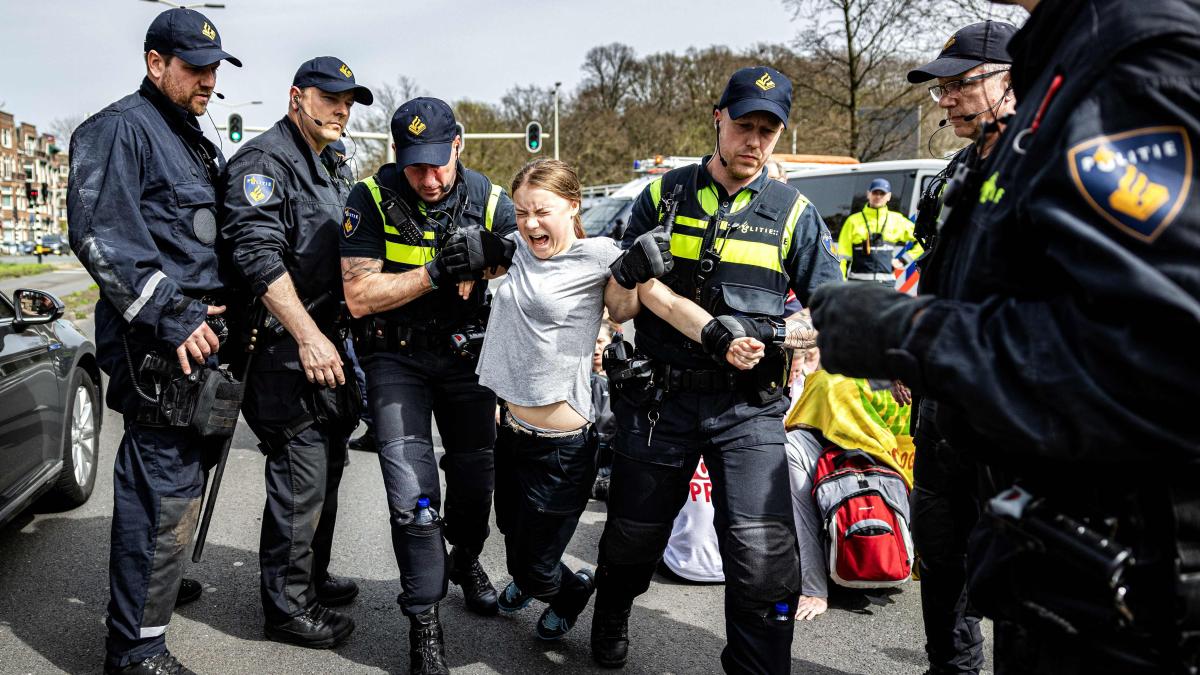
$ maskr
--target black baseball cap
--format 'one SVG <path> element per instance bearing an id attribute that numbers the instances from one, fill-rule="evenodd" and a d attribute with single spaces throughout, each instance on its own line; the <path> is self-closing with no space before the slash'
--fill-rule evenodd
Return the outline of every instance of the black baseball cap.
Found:
<path id="1" fill-rule="evenodd" d="M 353 89 L 355 102 L 365 105 L 371 105 L 373 101 L 373 94 L 367 87 L 356 84 L 353 72 L 342 60 L 331 56 L 322 56 L 304 62 L 295 73 L 292 85 L 301 88 L 313 86 L 330 93 L 339 93 Z"/>
<path id="2" fill-rule="evenodd" d="M 772 68 L 764 66 L 754 66 L 736 71 L 731 77 L 716 107 L 720 109 L 728 109 L 729 114 L 734 120 L 754 111 L 765 111 L 778 117 L 786 127 L 790 112 L 792 93 L 792 84 L 788 78 L 780 72 Z"/>
<path id="3" fill-rule="evenodd" d="M 400 169 L 414 164 L 426 164 L 441 166 L 449 162 L 452 152 L 452 142 L 459 133 L 452 108 L 442 100 L 428 97 L 418 97 L 402 104 L 395 112 L 391 121 L 391 130 L 396 150 L 396 164 Z"/>
<path id="4" fill-rule="evenodd" d="M 242 66 L 241 61 L 222 50 L 221 39 L 215 25 L 202 14 L 194 10 L 181 8 L 173 8 L 160 13 L 151 24 L 147 31 L 144 43 L 144 52 L 155 50 L 161 54 L 177 56 L 194 67 L 206 67 L 224 59 L 238 67 Z"/>
<path id="5" fill-rule="evenodd" d="M 1012 64 L 1012 58 L 1007 49 L 1009 42 L 1018 29 L 1010 23 L 999 21 L 984 21 L 969 25 L 959 30 L 947 41 L 936 59 L 918 68 L 908 72 L 907 78 L 910 83 L 919 83 L 942 77 L 949 77 L 958 75 L 984 63 Z"/>

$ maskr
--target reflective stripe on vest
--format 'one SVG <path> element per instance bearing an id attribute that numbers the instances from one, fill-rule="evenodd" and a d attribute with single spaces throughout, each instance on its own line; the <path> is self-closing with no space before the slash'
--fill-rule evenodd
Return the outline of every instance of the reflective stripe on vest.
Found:
<path id="1" fill-rule="evenodd" d="M 421 266 L 433 259 L 436 253 L 434 249 L 435 232 L 422 227 L 422 245 L 410 245 L 401 241 L 399 230 L 389 222 L 382 205 L 383 199 L 375 174 L 361 181 L 366 185 L 379 212 L 384 232 L 386 260 L 413 267 Z M 484 225 L 490 232 L 492 228 L 494 215 L 502 189 L 499 185 L 491 185 L 485 213 Z M 424 202 L 417 205 L 424 213 Z"/>
<path id="2" fill-rule="evenodd" d="M 773 243 L 740 239 L 735 236 L 742 228 L 734 232 L 728 232 L 731 225 L 728 219 L 723 219 L 718 225 L 719 229 L 714 241 L 721 261 L 762 268 L 778 273 L 783 273 L 783 262 L 789 252 L 797 222 L 804 208 L 810 202 L 802 195 L 797 195 L 783 223 L 782 236 Z M 709 219 L 677 214 L 671 240 L 671 251 L 673 256 L 690 260 L 699 260 L 702 251 L 704 235 L 709 223 Z M 715 185 L 710 185 L 697 192 L 698 205 L 703 213 L 709 216 L 717 212 L 720 204 Z M 727 218 L 743 212 L 756 198 L 750 190 L 741 190 L 732 200 Z M 662 182 L 661 177 L 652 182 L 649 187 L 654 204 L 658 207 L 661 200 Z M 741 223 L 734 223 L 748 228 L 752 220 L 757 221 L 756 214 L 752 214 Z M 685 204 L 695 204 L 690 200 L 686 200 Z"/>

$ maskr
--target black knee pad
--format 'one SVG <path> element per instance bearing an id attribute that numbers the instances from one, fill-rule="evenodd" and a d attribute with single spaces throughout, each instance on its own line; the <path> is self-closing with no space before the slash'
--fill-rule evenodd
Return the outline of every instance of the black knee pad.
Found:
<path id="1" fill-rule="evenodd" d="M 605 562 L 618 565 L 654 564 L 661 557 L 671 533 L 672 523 L 646 523 L 623 518 L 609 516 L 601 542 L 601 556 Z"/>
<path id="2" fill-rule="evenodd" d="M 419 613 L 441 600 L 447 593 L 448 579 L 447 570 L 448 560 L 442 533 L 441 520 L 425 525 L 410 524 L 394 530 L 394 545 L 404 591 L 396 598 L 406 614 L 410 615 Z"/>
<path id="3" fill-rule="evenodd" d="M 723 563 L 726 582 L 726 598 L 735 608 L 762 614 L 776 602 L 789 601 L 799 595 L 800 586 L 799 559 L 794 531 L 787 523 L 772 520 L 732 522 L 725 531 L 722 544 Z"/>

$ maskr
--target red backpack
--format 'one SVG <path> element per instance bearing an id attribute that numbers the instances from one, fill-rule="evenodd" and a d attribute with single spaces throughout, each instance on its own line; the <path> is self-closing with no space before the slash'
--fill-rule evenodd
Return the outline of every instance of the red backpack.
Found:
<path id="1" fill-rule="evenodd" d="M 828 564 L 832 581 L 842 586 L 854 588 L 872 588 L 898 586 L 911 578 L 914 555 L 909 528 L 909 494 L 903 479 L 898 473 L 862 450 L 844 450 L 830 445 L 818 460 L 812 491 L 824 523 L 824 536 L 828 545 Z"/>

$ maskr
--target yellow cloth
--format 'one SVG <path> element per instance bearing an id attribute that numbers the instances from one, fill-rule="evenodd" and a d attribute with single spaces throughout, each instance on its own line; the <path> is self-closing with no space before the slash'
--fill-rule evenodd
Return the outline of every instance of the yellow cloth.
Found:
<path id="1" fill-rule="evenodd" d="M 910 490 L 913 482 L 912 469 L 915 450 L 909 428 L 911 407 L 897 404 L 888 390 L 873 391 L 865 380 L 849 378 L 819 370 L 806 377 L 800 399 L 794 404 L 785 421 L 785 426 L 789 431 L 798 428 L 815 429 L 831 442 L 842 449 L 860 449 L 877 458 L 901 474 Z"/>

